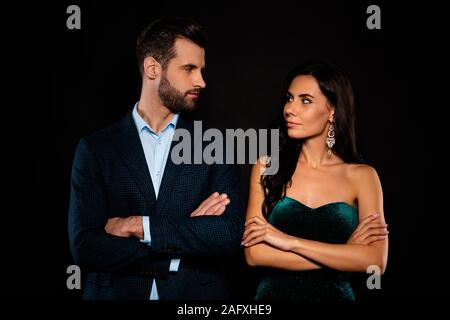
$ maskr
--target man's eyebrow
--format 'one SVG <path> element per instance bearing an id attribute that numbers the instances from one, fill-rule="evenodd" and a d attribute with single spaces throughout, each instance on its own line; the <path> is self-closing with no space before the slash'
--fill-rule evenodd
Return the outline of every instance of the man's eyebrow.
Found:
<path id="1" fill-rule="evenodd" d="M 181 68 L 190 68 L 194 69 L 199 67 L 198 66 L 194 64 L 188 63 L 189 64 L 182 65 Z"/>

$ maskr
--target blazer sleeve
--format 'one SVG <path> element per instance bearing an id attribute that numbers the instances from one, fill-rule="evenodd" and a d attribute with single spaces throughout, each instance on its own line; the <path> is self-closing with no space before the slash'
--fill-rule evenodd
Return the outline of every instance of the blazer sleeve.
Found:
<path id="1" fill-rule="evenodd" d="M 231 255 L 237 253 L 240 249 L 241 238 L 243 233 L 244 219 L 244 210 L 241 192 L 240 175 L 238 167 L 234 165 L 215 165 L 211 166 L 209 184 L 207 188 L 207 195 L 211 194 L 216 191 L 220 193 L 226 193 L 230 199 L 230 203 L 223 214 L 219 216 L 183 217 L 178 217 L 175 215 L 158 215 L 152 216 L 150 225 L 152 237 L 152 246 L 153 250 L 161 252 L 169 252 L 182 255 L 209 256 L 216 256 Z M 190 197 L 187 192 L 186 197 Z"/>
<path id="2" fill-rule="evenodd" d="M 68 225 L 70 246 L 75 262 L 84 270 L 99 272 L 119 271 L 164 276 L 169 271 L 170 257 L 154 251 L 147 245 L 142 243 L 137 238 L 128 238 L 111 235 L 104 230 L 107 220 L 106 211 L 107 207 L 105 190 L 99 164 L 91 150 L 86 139 L 82 139 L 76 148 L 71 177 L 71 190 Z"/>

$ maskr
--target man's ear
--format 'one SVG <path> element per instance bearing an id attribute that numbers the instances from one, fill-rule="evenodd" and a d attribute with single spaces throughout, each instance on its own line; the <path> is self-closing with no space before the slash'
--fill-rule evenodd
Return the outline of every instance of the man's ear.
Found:
<path id="1" fill-rule="evenodd" d="M 144 59 L 143 64 L 143 71 L 144 75 L 153 80 L 153 79 L 157 78 L 159 74 L 160 74 L 162 69 L 161 66 L 153 57 L 149 56 Z"/>

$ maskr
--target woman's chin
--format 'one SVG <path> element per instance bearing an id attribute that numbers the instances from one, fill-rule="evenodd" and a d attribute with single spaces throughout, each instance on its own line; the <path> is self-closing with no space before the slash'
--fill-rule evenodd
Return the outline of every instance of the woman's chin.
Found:
<path id="1" fill-rule="evenodd" d="M 289 138 L 294 139 L 302 139 L 306 137 L 304 134 L 300 133 L 296 130 L 288 129 L 287 133 Z"/>

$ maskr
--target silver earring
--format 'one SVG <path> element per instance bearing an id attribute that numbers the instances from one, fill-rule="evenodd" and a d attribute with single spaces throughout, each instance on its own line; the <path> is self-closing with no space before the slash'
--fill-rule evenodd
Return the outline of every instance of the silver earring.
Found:
<path id="1" fill-rule="evenodd" d="M 328 155 L 331 156 L 332 154 L 332 147 L 334 146 L 335 142 L 335 123 L 334 118 L 330 125 L 328 130 L 326 143 L 328 147 Z"/>

